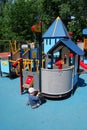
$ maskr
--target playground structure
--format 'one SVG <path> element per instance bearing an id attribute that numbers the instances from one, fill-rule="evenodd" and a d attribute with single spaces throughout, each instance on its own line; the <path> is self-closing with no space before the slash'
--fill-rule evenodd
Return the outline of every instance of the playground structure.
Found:
<path id="1" fill-rule="evenodd" d="M 47 40 L 53 43 L 52 44 L 52 45 L 48 51 L 47 53 L 48 55 L 48 63 L 46 64 L 50 63 L 50 67 L 49 69 L 47 65 L 46 68 L 42 69 L 42 73 L 41 77 L 42 83 L 42 87 L 41 91 L 42 93 L 45 97 L 54 98 L 58 98 L 65 97 L 69 94 L 71 94 L 77 85 L 78 81 L 78 79 L 80 68 L 80 56 L 83 56 L 84 54 L 84 53 L 71 39 L 67 31 L 67 30 L 59 17 L 56 18 L 56 19 L 51 25 L 48 29 L 43 36 L 44 40 L 47 41 Z M 56 60 L 60 59 L 61 58 L 62 58 L 64 62 L 63 67 L 60 71 L 58 68 L 56 68 L 54 64 L 55 64 Z M 47 43 L 50 45 L 52 43 Z M 58 59 L 55 59 L 55 55 L 56 57 Z M 58 29 L 58 33 L 57 31 Z"/>
<path id="2" fill-rule="evenodd" d="M 18 76 L 20 75 L 20 64 L 19 60 L 20 58 L 15 61 L 16 60 L 12 60 L 10 59 L 11 55 L 8 51 L 7 53 L 6 51 L 6 56 L 5 53 L 0 53 L 0 68 L 1 76 L 4 74 L 2 73 L 9 74 L 9 78 L 10 77 L 15 74 Z M 22 70 L 25 71 L 27 70 L 29 72 L 33 72 L 34 71 L 38 73 L 39 71 L 39 60 L 33 60 L 27 59 L 23 59 L 23 63 Z M 45 63 L 45 59 L 43 59 L 42 62 L 42 67 L 44 68 Z M 4 57 L 2 57 L 3 54 Z M 9 53 L 9 56 L 8 54 Z"/>
<path id="3" fill-rule="evenodd" d="M 45 58 L 42 58 L 42 52 L 41 50 L 41 54 L 39 50 L 42 45 L 42 42 L 40 38 L 39 41 L 39 46 L 35 46 L 34 44 L 28 44 L 24 43 L 20 44 L 20 48 L 17 49 L 15 41 L 15 48 L 13 52 L 11 53 L 14 55 L 16 54 L 16 50 L 19 55 L 19 58 L 17 55 L 17 60 L 16 58 L 12 58 L 16 60 L 9 59 L 9 63 L 10 63 L 12 68 L 14 68 L 17 72 L 18 76 L 20 73 L 20 90 L 21 94 L 27 89 L 30 87 L 37 87 L 40 91 L 45 97 L 53 98 L 57 98 L 66 97 L 67 95 L 72 93 L 76 86 L 78 82 L 79 73 L 80 69 L 80 66 L 83 66 L 82 61 L 81 63 L 80 57 L 83 57 L 84 55 L 84 50 L 81 49 L 71 40 L 71 38 L 68 33 L 66 28 L 59 17 L 57 17 L 55 21 L 53 23 L 48 29 L 43 36 L 44 44 L 44 46 L 48 46 L 43 48 L 48 49 L 44 51 L 46 52 Z M 58 59 L 62 58 L 64 62 L 63 67 L 60 71 L 57 66 L 55 64 Z M 84 45 L 84 49 L 87 47 L 85 43 L 86 43 L 86 41 L 85 39 Z M 51 66 L 49 67 L 48 68 L 48 63 Z M 26 56 L 23 55 L 26 53 Z M 40 59 L 41 56 L 41 61 Z M 19 69 L 19 74 L 18 72 Z M 40 65 L 41 63 L 41 67 Z M 62 81 L 63 79 L 63 83 Z"/>
<path id="4" fill-rule="evenodd" d="M 85 53 L 84 56 L 80 61 L 80 66 L 85 70 L 87 70 L 87 39 L 85 37 L 84 40 L 84 44 L 83 49 Z"/>
<path id="5" fill-rule="evenodd" d="M 86 28 L 82 30 L 82 32 L 84 39 L 83 43 L 80 43 L 82 47 L 81 47 L 85 53 L 83 57 L 81 57 L 80 62 L 80 67 L 86 71 L 87 71 L 87 28 Z"/>
<path id="6" fill-rule="evenodd" d="M 8 52 L 3 52 L 5 53 L 0 53 L 0 69 L 1 75 L 2 77 L 2 72 L 6 73 L 10 73 L 10 66 L 9 61 L 11 54 Z"/>
<path id="7" fill-rule="evenodd" d="M 45 56 L 46 59 L 44 68 L 41 67 L 41 76 L 37 74 L 34 72 L 23 71 L 22 75 L 23 79 L 22 78 L 21 86 L 20 86 L 22 91 L 20 92 L 24 92 L 25 88 L 24 87 L 25 82 L 28 77 L 31 76 L 33 77 L 33 82 L 31 86 L 29 81 L 28 87 L 29 89 L 29 86 L 37 87 L 44 96 L 50 98 L 58 98 L 65 97 L 70 94 L 71 96 L 71 94 L 75 88 L 77 86 L 80 68 L 80 56 L 84 56 L 84 51 L 77 46 L 76 43 L 73 42 L 69 36 L 67 30 L 59 17 L 53 22 L 53 23 L 43 36 L 44 41 L 50 41 L 49 45 L 50 43 L 50 46 L 52 41 L 52 45 L 47 52 L 47 53 Z M 60 58 L 62 58 L 64 62 L 63 67 L 60 71 L 56 65 L 55 66 L 56 61 Z M 57 27 L 57 23 L 59 22 L 61 24 L 60 29 L 60 30 L 57 29 L 59 25 L 59 23 Z M 59 34 L 58 36 L 57 30 L 60 32 L 62 32 L 60 36 Z M 41 81 L 41 89 L 40 86 L 40 82 L 38 81 Z M 48 67 L 48 65 L 50 62 L 50 67 Z M 51 29 L 53 28 L 54 30 Z M 52 34 L 51 32 L 52 30 Z M 36 84 L 37 82 L 37 86 Z M 62 28 L 62 31 L 61 30 Z"/>
<path id="8" fill-rule="evenodd" d="M 80 59 L 80 67 L 86 71 L 87 71 L 87 38 L 84 38 L 84 41 L 78 41 L 77 43 L 79 47 L 80 45 L 80 47 L 84 52 L 84 57 L 83 55 Z"/>
<path id="9" fill-rule="evenodd" d="M 1 67 L 0 68 L 1 76 L 4 73 L 9 74 L 10 78 L 12 74 L 13 76 L 13 73 L 17 75 L 18 77 L 20 73 L 20 62 L 18 62 L 21 57 L 23 59 L 23 63 L 22 70 L 28 70 L 30 72 L 34 71 L 38 72 L 39 70 L 39 61 L 38 56 L 39 58 L 38 53 L 38 47 L 34 45 L 36 44 L 34 43 L 24 42 L 20 42 L 14 41 L 13 45 L 12 47 L 12 43 L 10 42 L 9 42 L 7 50 L 7 52 L 1 52 L 0 55 L 0 62 L 1 60 L 0 65 Z M 7 67 L 9 71 L 3 70 L 6 69 L 7 68 L 3 67 L 4 69 L 2 69 L 2 60 L 4 55 L 7 62 L 8 61 Z M 45 59 L 43 59 L 42 61 L 42 65 L 43 67 L 45 63 Z M 9 53 L 9 57 L 4 54 L 8 53 L 7 54 Z M 9 50 L 11 51 L 8 51 Z"/>
<path id="10" fill-rule="evenodd" d="M 20 71 L 19 73 L 20 69 L 20 64 L 18 61 L 17 66 L 16 68 L 11 65 L 16 62 L 12 60 L 11 59 L 11 53 L 9 52 L 2 52 L 4 53 L 0 53 L 0 72 L 2 77 L 4 73 L 5 74 L 9 76 L 10 78 L 14 75 L 17 74 L 15 75 L 19 76 Z"/>
<path id="11" fill-rule="evenodd" d="M 80 55 L 84 55 L 84 53 L 71 39 L 67 39 L 63 38 L 65 39 L 60 39 L 48 52 L 49 55 L 50 53 L 50 59 L 51 67 L 49 70 L 48 68 L 42 69 L 42 92 L 44 96 L 51 98 L 60 98 L 68 95 L 69 93 L 70 95 L 75 88 L 78 82 L 79 70 L 79 57 Z M 64 63 L 62 69 L 58 69 L 55 65 L 52 64 L 56 63 L 56 61 L 53 55 L 54 55 L 55 51 L 56 52 L 59 51 L 60 53 L 59 57 L 57 58 L 61 57 L 63 59 Z"/>

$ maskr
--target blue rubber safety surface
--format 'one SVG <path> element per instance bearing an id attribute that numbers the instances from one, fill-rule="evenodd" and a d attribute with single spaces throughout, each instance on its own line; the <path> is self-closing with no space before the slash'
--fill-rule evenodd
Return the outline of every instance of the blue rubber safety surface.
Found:
<path id="1" fill-rule="evenodd" d="M 25 94 L 21 95 L 20 92 L 20 79 L 18 78 L 14 79 L 10 79 L 7 77 L 0 77 L 0 130 L 78 130 L 87 130 L 87 74 L 81 74 L 79 78 L 79 82 L 78 87 L 75 92 L 72 96 L 64 100 L 47 100 L 47 102 L 39 107 L 35 109 L 33 109 L 29 106 L 26 106 L 26 103 L 28 98 L 28 94 Z"/>

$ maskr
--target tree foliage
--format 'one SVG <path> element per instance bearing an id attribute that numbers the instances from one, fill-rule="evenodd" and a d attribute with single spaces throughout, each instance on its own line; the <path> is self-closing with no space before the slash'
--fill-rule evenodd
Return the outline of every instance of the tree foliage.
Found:
<path id="1" fill-rule="evenodd" d="M 32 25 L 38 23 L 40 19 L 41 20 L 43 21 L 43 34 L 46 30 L 55 19 L 59 15 L 63 22 L 66 26 L 68 30 L 68 31 L 72 31 L 74 35 L 73 36 L 74 39 L 82 38 L 82 29 L 86 27 L 87 27 L 87 4 L 86 0 L 50 0 L 14 0 L 14 3 L 9 0 L 3 2 L 5 3 L 1 3 L 0 6 L 0 39 L 8 39 L 15 40 L 13 39 L 24 40 L 30 40 L 32 37 L 31 27 Z M 72 16 L 74 16 L 74 19 L 71 19 Z"/>

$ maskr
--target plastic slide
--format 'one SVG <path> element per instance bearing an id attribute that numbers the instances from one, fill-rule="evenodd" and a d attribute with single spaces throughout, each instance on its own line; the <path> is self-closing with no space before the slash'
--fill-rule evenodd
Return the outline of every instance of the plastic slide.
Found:
<path id="1" fill-rule="evenodd" d="M 87 64 L 85 64 L 81 59 L 80 61 L 80 65 L 83 69 L 87 69 Z"/>

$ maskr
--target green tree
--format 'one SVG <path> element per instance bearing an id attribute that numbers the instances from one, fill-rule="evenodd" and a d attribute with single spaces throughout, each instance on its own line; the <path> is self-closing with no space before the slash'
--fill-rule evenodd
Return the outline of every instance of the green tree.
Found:
<path id="1" fill-rule="evenodd" d="M 12 5 L 11 10 L 11 21 L 12 31 L 15 32 L 20 39 L 26 39 L 24 40 L 30 39 L 31 35 L 31 26 L 36 23 L 37 23 L 39 15 L 38 10 L 39 6 L 38 8 L 39 4 L 38 1 L 35 0 L 31 1 L 18 0 Z"/>
<path id="2" fill-rule="evenodd" d="M 60 16 L 63 22 L 66 26 L 68 30 L 68 31 L 72 31 L 74 33 L 73 38 L 73 39 L 82 38 L 82 29 L 86 27 L 87 27 L 87 4 L 86 0 L 48 0 L 15 0 L 14 4 L 13 2 L 12 4 L 11 0 L 8 0 L 8 2 L 6 1 L 2 1 L 5 2 L 4 5 L 5 6 L 0 6 L 0 7 L 4 7 L 0 10 L 0 38 L 3 39 L 15 39 L 24 40 L 31 39 L 32 35 L 31 28 L 32 25 L 38 23 L 39 19 L 43 21 L 43 34 L 46 30 L 55 19 L 58 16 Z M 71 15 L 75 17 L 75 19 L 71 19 Z"/>
<path id="3" fill-rule="evenodd" d="M 87 27 L 87 4 L 86 0 L 51 0 L 51 3 L 50 0 L 43 0 L 43 11 L 44 11 L 42 15 L 43 15 L 44 24 L 46 25 L 45 27 L 49 26 L 58 15 L 60 16 L 63 22 L 66 26 L 68 30 L 68 31 L 72 31 L 74 35 L 73 34 L 73 39 L 76 40 L 79 38 L 82 38 L 82 29 L 86 27 Z M 73 16 L 76 18 L 72 20 L 71 17 Z"/>
<path id="4" fill-rule="evenodd" d="M 68 30 L 73 32 L 73 38 L 74 40 L 81 39 L 82 39 L 83 36 L 82 33 L 83 28 L 87 27 L 87 12 L 86 14 L 87 5 L 86 7 L 87 3 L 86 0 L 73 0 L 75 1 L 70 1 L 69 5 L 70 3 L 70 13 L 71 11 L 70 16 L 74 16 L 74 19 L 69 20 L 68 24 L 67 28 L 68 26 Z"/>
<path id="5" fill-rule="evenodd" d="M 37 0 L 30 1 L 32 0 L 25 0 L 27 1 L 21 0 L 22 1 L 18 0 L 14 0 L 16 1 L 14 3 L 10 2 L 10 1 L 6 3 L 4 7 L 2 12 L 2 16 L 0 18 L 0 35 L 1 39 L 16 39 L 25 40 L 30 39 L 32 35 L 31 28 L 32 25 L 37 23 L 40 19 L 41 8 L 40 5 L 41 2 L 39 0 L 35 1 Z"/>

